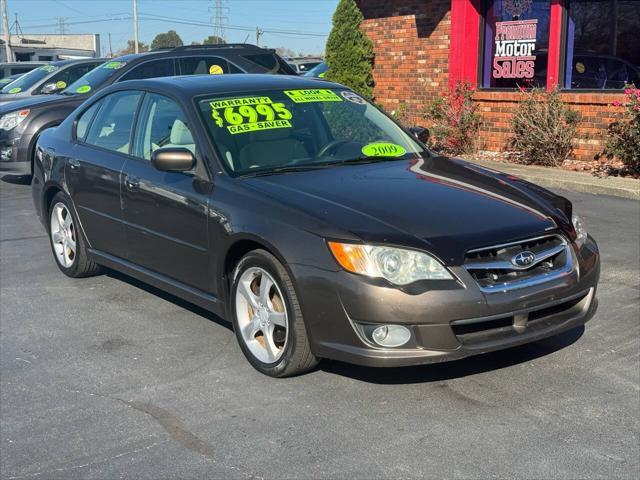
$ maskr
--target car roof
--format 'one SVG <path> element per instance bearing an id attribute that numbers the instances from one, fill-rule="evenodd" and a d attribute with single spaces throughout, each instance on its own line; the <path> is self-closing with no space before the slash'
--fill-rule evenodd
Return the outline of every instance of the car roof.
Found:
<path id="1" fill-rule="evenodd" d="M 289 75 L 253 74 L 230 74 L 226 75 L 198 75 L 167 77 L 139 80 L 124 81 L 117 85 L 143 89 L 150 88 L 164 90 L 187 97 L 192 97 L 209 94 L 221 94 L 248 91 L 265 90 L 292 89 L 345 88 L 341 85 L 324 80 L 319 80 L 315 78 Z"/>
<path id="2" fill-rule="evenodd" d="M 187 45 L 173 48 L 153 50 L 136 54 L 129 54 L 108 59 L 110 61 L 118 61 L 132 63 L 151 57 L 162 57 L 189 56 L 194 54 L 213 53 L 220 55 L 236 55 L 244 53 L 269 52 L 273 53 L 273 50 L 260 47 L 250 44 L 215 44 L 213 45 Z"/>

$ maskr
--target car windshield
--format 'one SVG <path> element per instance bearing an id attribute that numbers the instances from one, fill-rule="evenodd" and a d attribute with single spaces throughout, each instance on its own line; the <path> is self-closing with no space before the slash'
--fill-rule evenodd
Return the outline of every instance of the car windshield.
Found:
<path id="1" fill-rule="evenodd" d="M 328 69 L 327 63 L 323 62 L 322 62 L 317 65 L 306 72 L 305 71 L 304 76 L 316 77 L 320 77 L 324 76 L 324 75 Z"/>
<path id="2" fill-rule="evenodd" d="M 341 89 L 295 89 L 247 92 L 241 95 L 233 94 L 217 97 L 208 97 L 198 102 L 200 112 L 219 155 L 235 175 L 262 174 L 318 168 L 326 168 L 353 163 L 365 163 L 412 158 L 423 152 L 423 148 L 394 122 L 374 106 L 352 91 Z"/>
<path id="3" fill-rule="evenodd" d="M 47 76 L 56 71 L 59 70 L 59 67 L 51 64 L 41 66 L 30 71 L 3 88 L 0 93 L 5 94 L 15 94 L 28 89 Z"/>
<path id="4" fill-rule="evenodd" d="M 65 89 L 61 94 L 70 95 L 87 94 L 95 90 L 99 87 L 119 70 L 127 64 L 123 61 L 109 61 L 95 68 L 74 82 Z"/>

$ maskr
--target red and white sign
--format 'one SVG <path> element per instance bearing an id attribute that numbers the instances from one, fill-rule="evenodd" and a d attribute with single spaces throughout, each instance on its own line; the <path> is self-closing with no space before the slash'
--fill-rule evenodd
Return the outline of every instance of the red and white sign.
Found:
<path id="1" fill-rule="evenodd" d="M 496 22 L 495 43 L 495 50 L 493 62 L 493 78 L 519 78 L 528 79 L 533 78 L 536 57 L 533 53 L 536 46 L 537 19 L 523 20 Z"/>

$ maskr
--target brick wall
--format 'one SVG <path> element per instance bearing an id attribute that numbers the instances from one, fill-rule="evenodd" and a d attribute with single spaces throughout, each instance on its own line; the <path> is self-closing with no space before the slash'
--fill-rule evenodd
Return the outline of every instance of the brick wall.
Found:
<path id="1" fill-rule="evenodd" d="M 374 75 L 376 100 L 389 111 L 395 110 L 400 102 L 406 103 L 413 117 L 418 117 L 424 106 L 446 89 L 448 80 L 450 17 L 450 0 L 362 0 L 358 2 L 365 18 L 361 27 L 372 40 L 375 54 L 375 62 Z"/>
<path id="2" fill-rule="evenodd" d="M 373 42 L 375 57 L 374 79 L 376 100 L 389 111 L 396 110 L 401 102 L 407 103 L 409 121 L 416 124 L 422 121 L 421 116 L 427 104 L 447 90 L 448 84 L 450 17 L 451 0 L 357 0 L 365 18 L 361 27 Z M 613 119 L 610 104 L 617 100 L 622 101 L 624 96 L 610 93 L 601 94 L 587 93 L 563 93 L 563 98 L 571 107 L 583 114 L 579 125 L 574 158 L 589 162 L 602 149 L 608 124 Z M 510 119 L 513 113 L 517 97 L 517 93 L 484 91 L 476 93 L 474 97 L 479 103 L 484 122 L 480 137 L 480 148 L 493 151 L 508 151 L 508 142 L 511 134 Z"/>
<path id="3" fill-rule="evenodd" d="M 577 160 L 590 161 L 603 149 L 607 127 L 614 119 L 614 108 L 610 105 L 615 101 L 623 101 L 625 97 L 621 94 L 607 93 L 602 94 L 590 93 L 561 93 L 562 99 L 571 109 L 578 111 L 582 116 L 578 126 L 573 155 Z M 508 150 L 508 144 L 512 130 L 510 122 L 518 99 L 518 94 L 514 92 L 500 92 L 480 91 L 475 93 L 474 98 L 479 104 L 483 120 L 483 124 L 480 134 L 480 148 L 491 151 L 501 151 Z"/>

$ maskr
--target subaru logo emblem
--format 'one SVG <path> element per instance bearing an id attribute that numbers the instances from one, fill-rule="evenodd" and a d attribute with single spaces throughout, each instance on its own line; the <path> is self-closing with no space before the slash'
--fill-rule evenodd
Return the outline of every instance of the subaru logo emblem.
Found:
<path id="1" fill-rule="evenodd" d="M 511 262 L 514 266 L 521 267 L 527 267 L 532 265 L 535 261 L 535 254 L 529 251 L 523 251 L 514 256 L 511 260 Z"/>

